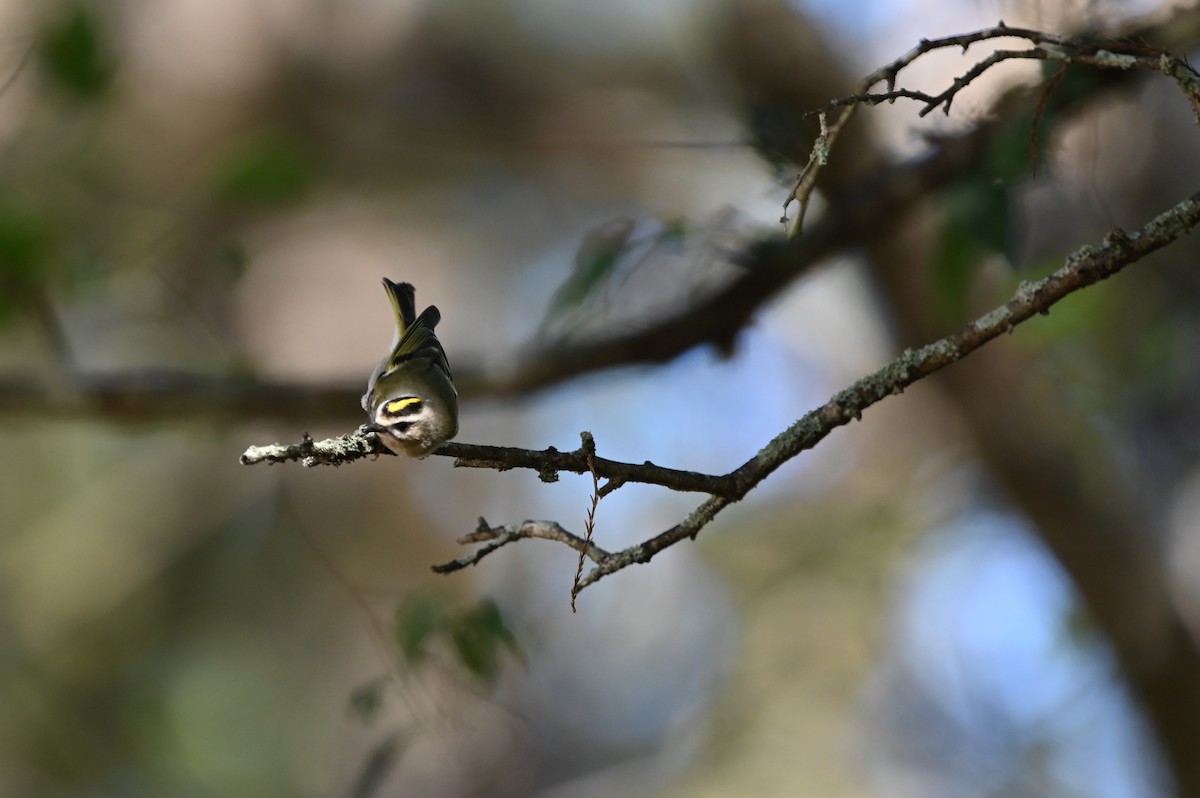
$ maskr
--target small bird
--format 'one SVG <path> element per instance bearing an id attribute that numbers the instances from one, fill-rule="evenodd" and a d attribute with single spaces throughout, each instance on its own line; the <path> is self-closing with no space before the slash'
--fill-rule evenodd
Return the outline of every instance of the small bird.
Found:
<path id="1" fill-rule="evenodd" d="M 413 457 L 425 457 L 458 433 L 457 394 L 444 350 L 434 331 L 442 316 L 436 306 L 429 306 L 417 317 L 415 311 L 415 289 L 408 283 L 395 283 L 384 277 L 383 282 L 392 304 L 396 321 L 396 331 L 390 352 L 375 369 L 369 380 L 361 403 L 382 443 L 395 454 Z"/>

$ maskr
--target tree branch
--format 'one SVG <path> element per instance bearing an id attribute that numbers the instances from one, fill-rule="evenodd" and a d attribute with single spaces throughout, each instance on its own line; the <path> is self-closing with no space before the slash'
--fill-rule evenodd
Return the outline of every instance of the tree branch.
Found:
<path id="1" fill-rule="evenodd" d="M 654 320 L 649 325 L 595 340 L 532 347 L 505 367 L 481 366 L 455 359 L 456 384 L 464 401 L 526 396 L 585 374 L 620 366 L 665 363 L 701 344 L 712 344 L 726 352 L 763 305 L 804 274 L 848 246 L 883 239 L 908 218 L 907 211 L 929 195 L 974 167 L 1001 120 L 990 120 L 961 135 L 942 138 L 923 156 L 883 168 L 858 185 L 844 187 L 843 196 L 854 198 L 810 226 L 802 238 L 788 241 L 779 236 L 760 240 L 731 257 L 743 270 L 730 282 L 694 304 Z M 362 417 L 358 402 L 363 384 L 324 385 L 205 375 L 163 369 L 151 371 L 71 374 L 62 390 L 51 391 L 34 379 L 0 378 L 0 414 L 56 418 L 99 418 L 124 422 L 140 422 L 203 416 L 295 422 L 348 424 Z"/>
<path id="2" fill-rule="evenodd" d="M 648 562 L 659 552 L 687 538 L 694 538 L 718 513 L 747 494 L 783 464 L 816 445 L 837 428 L 860 418 L 867 408 L 950 365 L 1036 315 L 1048 313 L 1051 307 L 1068 295 L 1116 274 L 1124 267 L 1169 244 L 1200 224 L 1200 196 L 1197 192 L 1134 232 L 1112 231 L 1099 246 L 1083 246 L 1067 257 L 1063 266 L 1043 279 L 1021 283 L 1009 301 L 952 333 L 917 350 L 907 350 L 897 358 L 833 396 L 828 402 L 804 415 L 739 467 L 721 477 L 667 469 L 649 463 L 640 465 L 594 458 L 595 474 L 618 483 L 639 482 L 711 494 L 685 520 L 667 530 L 632 547 L 608 555 L 555 523 L 528 521 L 519 526 L 489 528 L 485 523 L 462 543 L 489 541 L 488 545 L 469 556 L 433 568 L 443 574 L 471 565 L 506 544 L 530 537 L 556 540 L 585 553 L 597 564 L 579 583 L 580 590 L 629 565 Z M 505 447 L 490 447 L 450 442 L 434 453 L 459 458 L 455 465 L 498 469 L 525 468 L 536 469 L 543 480 L 553 481 L 560 470 L 581 473 L 589 470 L 587 446 L 568 454 L 552 449 L 534 451 Z M 365 427 L 350 435 L 315 443 L 306 435 L 299 444 L 252 447 L 241 456 L 244 464 L 301 460 L 306 465 L 342 463 L 385 451 Z"/>
<path id="3" fill-rule="evenodd" d="M 971 33 L 923 41 L 905 55 L 864 78 L 855 94 L 835 100 L 808 113 L 820 117 L 820 134 L 814 143 L 810 157 L 783 203 L 785 214 L 782 220 L 792 238 L 800 234 L 819 170 L 825 165 L 837 138 L 858 107 L 909 98 L 924 104 L 917 114 L 923 117 L 940 107 L 948 116 L 953 101 L 961 91 L 994 66 L 1005 61 L 1025 59 L 1052 61 L 1111 69 L 1157 71 L 1175 80 L 1188 98 L 1200 120 L 1200 76 L 1182 60 L 1159 49 L 1131 40 L 1111 41 L 1104 44 L 1073 37 L 1020 28 L 1011 28 L 1000 22 L 997 26 Z M 999 38 L 1022 38 L 1034 45 L 1024 50 L 997 50 L 979 61 L 939 94 L 895 87 L 899 73 L 918 58 L 935 50 L 954 47 L 966 52 L 972 44 Z M 789 221 L 785 211 L 795 201 L 799 209 L 795 220 Z M 873 93 L 872 88 L 881 83 L 887 87 L 885 91 Z M 828 114 L 841 110 L 832 123 L 828 123 Z"/>
<path id="4" fill-rule="evenodd" d="M 1114 230 L 1098 248 L 1085 246 L 1068 256 L 1064 265 L 1046 278 L 1022 284 L 1008 302 L 970 323 L 954 333 L 917 350 L 907 351 L 895 360 L 835 395 L 830 401 L 802 417 L 726 478 L 734 482 L 734 494 L 711 496 L 679 524 L 642 543 L 616 553 L 602 561 L 581 581 L 581 588 L 631 564 L 647 562 L 660 551 L 686 538 L 692 538 L 725 507 L 741 498 L 784 463 L 820 442 L 834 429 L 860 417 L 868 407 L 959 360 L 1035 315 L 1048 313 L 1051 307 L 1067 295 L 1114 275 L 1124 267 L 1173 242 L 1200 223 L 1200 192 L 1180 202 L 1132 234 Z"/>
<path id="5" fill-rule="evenodd" d="M 587 373 L 623 365 L 664 363 L 696 346 L 709 342 L 725 350 L 760 307 L 799 276 L 848 245 L 882 240 L 907 217 L 906 209 L 971 168 L 1001 120 L 993 120 L 959 136 L 940 139 L 927 155 L 883 169 L 861 185 L 842 188 L 841 195 L 854 198 L 810 227 L 801 241 L 762 240 L 735 257 L 746 271 L 699 303 L 666 316 L 647 327 L 598 340 L 535 347 L 506 368 L 498 369 L 462 364 L 456 370 L 458 387 L 465 400 L 524 396 Z M 72 375 L 61 390 L 50 390 L 36 379 L 0 379 L 0 414 L 61 418 L 93 417 L 134 422 L 202 416 L 344 423 L 359 416 L 357 399 L 362 385 L 319 385 L 206 375 L 167 370 Z M 920 56 L 938 48 L 961 47 L 1000 37 L 1020 37 L 1038 45 L 1072 48 L 1076 62 L 1106 67 L 1155 69 L 1180 84 L 1200 119 L 1200 88 L 1196 74 L 1179 58 L 1128 40 L 1106 43 L 1104 48 L 1084 40 L 1001 25 L 963 35 L 923 41 L 909 53 L 865 78 L 857 95 L 833 102 L 812 113 L 844 112 L 823 129 L 811 159 L 784 204 L 807 203 L 823 164 L 854 107 L 910 96 L 923 101 L 948 100 L 963 87 L 956 84 L 940 95 L 870 93 L 871 87 L 883 82 L 894 93 L 897 74 Z"/>
<path id="6" fill-rule="evenodd" d="M 585 445 L 571 452 L 562 452 L 553 447 L 542 450 L 472 444 L 450 441 L 438 448 L 432 455 L 455 457 L 454 467 L 493 469 L 503 471 L 517 468 L 535 470 L 543 482 L 554 483 L 561 472 L 581 474 L 593 472 L 609 482 L 599 492 L 602 497 L 628 481 L 656 485 L 679 491 L 721 494 L 731 490 L 731 483 L 723 477 L 663 467 L 649 462 L 635 464 L 589 456 L 585 441 L 592 436 L 584 431 Z M 394 456 L 366 424 L 351 433 L 316 442 L 305 433 L 299 443 L 258 445 L 247 448 L 239 460 L 244 465 L 298 461 L 305 467 L 324 465 L 339 466 L 363 458 L 383 455 Z"/>
<path id="7" fill-rule="evenodd" d="M 1100 281 L 1187 233 L 1200 221 L 1200 193 L 1179 203 L 1132 234 L 1112 230 L 1099 247 L 1085 246 L 1068 256 L 1062 267 L 1042 280 L 1022 283 L 1008 302 L 942 339 L 901 356 L 842 391 L 786 429 L 743 465 L 720 477 L 598 459 L 588 445 L 591 433 L 584 433 L 584 446 L 572 453 L 447 444 L 437 453 L 458 457 L 457 465 L 504 469 L 516 467 L 536 469 L 543 480 L 553 481 L 562 470 L 607 477 L 606 493 L 628 482 L 641 482 L 709 493 L 709 497 L 679 524 L 641 543 L 613 554 L 601 554 L 586 540 L 548 522 L 527 522 L 519 527 L 488 527 L 484 524 L 463 542 L 491 541 L 476 553 L 433 569 L 443 574 L 473 564 L 504 545 L 530 536 L 558 540 L 591 557 L 596 564 L 584 578 L 576 577 L 573 594 L 609 574 L 634 564 L 647 562 L 659 552 L 687 538 L 693 538 L 728 505 L 739 500 L 784 463 L 816 445 L 835 429 L 859 418 L 868 407 L 955 362 L 1037 314 L 1044 314 L 1066 295 Z M 954 45 L 965 48 L 976 41 L 1014 35 L 1062 49 L 999 50 L 981 61 L 939 95 L 922 95 L 926 111 L 949 106 L 955 94 L 996 63 L 1013 58 L 1041 58 L 1106 67 L 1156 69 L 1173 78 L 1193 104 L 1200 107 L 1197 75 L 1185 63 L 1165 53 L 1115 53 L 1075 39 L 1001 27 L 921 44 L 910 53 L 866 79 L 863 91 L 831 125 L 824 121 L 811 160 L 788 198 L 804 205 L 835 138 L 857 105 L 897 97 L 894 84 L 898 72 L 926 51 Z M 762 242 L 756 268 L 734 281 L 726 290 L 671 320 L 671 332 L 700 329 L 726 345 L 761 299 L 764 284 L 775 290 L 795 276 L 795 263 L 813 263 L 814 254 L 832 245 L 829 227 L 823 233 L 786 243 Z M 299 445 L 251 448 L 241 457 L 244 463 L 300 458 L 308 465 L 326 462 L 338 464 L 382 449 L 363 427 L 352 436 L 316 443 L 306 436 Z M 662 329 L 633 334 L 625 340 L 644 358 L 643 346 L 663 345 Z M 886 81 L 889 96 L 869 94 L 870 87 Z M 711 319 L 732 319 L 728 328 L 711 330 Z M 590 345 L 612 353 L 612 341 Z M 894 196 L 879 202 L 876 213 L 888 207 Z M 601 350 L 592 349 L 590 361 L 594 364 Z M 571 371 L 561 364 L 551 368 Z M 594 501 L 602 494 L 596 486 Z"/>
<path id="8" fill-rule="evenodd" d="M 484 542 L 488 544 L 465 556 L 441 565 L 431 566 L 434 573 L 447 574 L 475 565 L 489 554 L 510 543 L 529 538 L 536 538 L 563 543 L 598 563 L 610 560 L 613 555 L 591 542 L 564 530 L 557 522 L 528 520 L 519 525 L 491 527 L 484 518 L 480 517 L 477 529 L 473 533 L 459 537 L 458 542 L 463 545 Z"/>

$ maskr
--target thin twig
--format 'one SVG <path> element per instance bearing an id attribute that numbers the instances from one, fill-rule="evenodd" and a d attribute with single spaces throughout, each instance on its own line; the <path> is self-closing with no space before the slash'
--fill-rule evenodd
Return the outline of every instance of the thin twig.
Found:
<path id="1" fill-rule="evenodd" d="M 1200 119 L 1200 95 L 1189 91 L 1185 83 L 1196 75 L 1183 62 L 1158 50 L 1127 42 L 1109 42 L 1104 46 L 1078 38 L 1007 26 L 1001 21 L 997 26 L 971 33 L 923 41 L 905 55 L 869 75 L 860 82 L 855 94 L 834 100 L 807 113 L 821 119 L 821 132 L 813 146 L 811 157 L 783 202 L 785 210 L 795 200 L 799 206 L 798 215 L 787 232 L 791 238 L 800 234 L 811 195 L 815 188 L 818 173 L 828 160 L 829 153 L 842 129 L 858 106 L 893 102 L 898 99 L 910 99 L 923 103 L 918 115 L 923 117 L 940 107 L 947 116 L 954 100 L 960 92 L 991 68 L 1004 61 L 1027 59 L 1086 65 L 1100 68 L 1137 69 L 1161 72 L 1176 80 L 1190 97 Z M 938 95 L 912 89 L 897 88 L 896 83 L 899 73 L 919 57 L 935 50 L 954 47 L 966 52 L 972 44 L 998 38 L 1020 38 L 1029 41 L 1032 46 L 1022 50 L 997 50 L 980 60 Z M 826 115 L 836 111 L 841 113 L 833 124 L 826 127 Z M 882 83 L 887 87 L 883 92 L 873 92 L 872 88 Z M 1192 74 L 1183 76 L 1172 73 L 1185 71 Z"/>
<path id="2" fill-rule="evenodd" d="M 434 569 L 443 574 L 472 565 L 507 544 L 529 537 L 560 541 L 598 563 L 579 583 L 579 590 L 630 564 L 647 562 L 660 551 L 695 535 L 728 505 L 740 499 L 784 463 L 819 443 L 834 429 L 859 418 L 867 408 L 970 354 L 977 348 L 1036 315 L 1045 313 L 1065 296 L 1100 281 L 1179 238 L 1200 223 L 1200 193 L 1178 203 L 1134 233 L 1112 231 L 1099 247 L 1085 246 L 1070 255 L 1060 269 L 1040 280 L 1021 284 L 1008 302 L 942 339 L 916 350 L 911 350 L 842 391 L 789 427 L 739 468 L 720 476 L 666 469 L 650 464 L 638 465 L 588 457 L 586 446 L 570 454 L 551 449 L 536 451 L 448 443 L 436 453 L 465 458 L 485 454 L 493 468 L 532 467 L 546 480 L 559 470 L 594 472 L 595 497 L 609 490 L 598 488 L 598 477 L 606 476 L 613 486 L 637 481 L 688 491 L 705 484 L 710 497 L 679 524 L 635 546 L 611 555 L 553 522 L 527 521 L 518 526 L 488 527 L 484 521 L 476 533 L 463 539 L 463 543 L 488 542 L 485 548 Z M 352 435 L 316 442 L 306 435 L 298 445 L 251 447 L 243 456 L 243 463 L 300 460 L 307 465 L 338 464 L 385 451 L 364 426 Z"/>
<path id="3" fill-rule="evenodd" d="M 559 542 L 585 554 L 589 558 L 598 563 L 611 559 L 612 554 L 565 530 L 557 522 L 528 520 L 519 525 L 491 527 L 482 516 L 474 533 L 459 537 L 458 542 L 463 545 L 484 542 L 489 544 L 468 555 L 440 565 L 431 566 L 434 573 L 447 574 L 475 565 L 487 555 L 510 543 L 527 538 L 535 538 Z"/>
<path id="4" fill-rule="evenodd" d="M 726 507 L 746 495 L 783 464 L 822 441 L 833 430 L 860 418 L 867 408 L 954 363 L 1036 315 L 1048 313 L 1052 306 L 1072 293 L 1103 280 L 1191 231 L 1200 221 L 1200 192 L 1183 200 L 1135 232 L 1112 231 L 1098 247 L 1084 246 L 1067 257 L 1063 266 L 1045 278 L 1020 284 L 1009 301 L 940 340 L 915 350 L 906 350 L 901 356 L 842 391 L 783 431 L 740 467 L 719 479 L 729 482 L 729 492 L 709 497 L 680 523 L 647 540 L 610 555 L 599 554 L 592 544 L 554 525 L 556 537 L 579 551 L 584 549 L 597 564 L 579 583 L 580 590 L 615 572 L 636 563 L 646 563 L 659 552 L 695 535 Z M 524 537 L 549 537 L 545 535 L 511 535 L 496 546 Z M 463 558 L 473 564 L 488 551 Z"/>
<path id="5" fill-rule="evenodd" d="M 791 238 L 798 235 L 803 225 L 819 171 L 827 163 L 832 143 L 853 114 L 854 107 L 850 107 L 840 113 L 832 128 L 828 124 L 827 112 L 818 112 L 819 131 L 812 148 L 809 161 L 798 176 L 795 185 L 784 200 L 784 214 L 780 221 L 785 225 L 785 230 Z M 792 201 L 799 203 L 796 218 L 790 224 L 786 212 Z"/>
<path id="6" fill-rule="evenodd" d="M 732 483 L 727 491 L 715 492 L 680 523 L 658 535 L 601 560 L 577 585 L 578 590 L 634 563 L 643 563 L 681 540 L 695 537 L 722 509 L 741 498 L 784 463 L 816 445 L 834 429 L 859 418 L 868 407 L 955 362 L 1037 314 L 1044 314 L 1065 296 L 1104 279 L 1179 238 L 1200 223 L 1200 196 L 1199 192 L 1175 205 L 1132 234 L 1113 229 L 1099 247 L 1085 246 L 1068 256 L 1063 266 L 1042 280 L 1022 283 L 1008 302 L 938 341 L 914 351 L 910 349 L 878 371 L 863 378 L 785 430 L 746 463 L 720 479 Z M 922 43 L 915 50 L 864 80 L 862 95 L 878 82 L 885 82 L 893 95 L 898 72 L 926 51 L 953 45 L 966 49 L 971 43 L 1001 36 L 1015 36 L 1063 49 L 1032 48 L 1024 51 L 998 51 L 979 62 L 941 94 L 927 97 L 923 114 L 942 106 L 947 112 L 955 94 L 996 63 L 1013 58 L 1033 58 L 1119 69 L 1139 68 L 1159 71 L 1175 80 L 1200 115 L 1200 75 L 1179 58 L 1138 46 L 1117 51 L 1067 37 L 1009 28 L 1001 24 L 994 29 Z M 828 156 L 827 150 L 854 108 L 877 98 L 861 97 L 845 109 L 832 126 L 824 126 L 809 162 L 787 202 L 797 199 L 803 212 L 816 172 Z"/>
<path id="7" fill-rule="evenodd" d="M 1039 141 L 1043 121 L 1046 115 L 1050 97 L 1061 83 L 1067 72 L 1069 65 L 1063 63 L 1045 83 L 1035 106 L 1028 136 L 1030 172 L 1031 176 L 1037 176 L 1041 159 L 1041 149 Z"/>
<path id="8" fill-rule="evenodd" d="M 590 505 L 585 522 L 585 542 L 590 546 L 594 533 L 596 513 L 601 496 L 598 473 L 595 466 L 595 439 L 589 431 L 581 434 L 583 448 L 586 453 L 587 461 L 592 478 L 593 487 Z M 572 612 L 576 612 L 576 599 L 582 587 L 580 582 L 583 572 L 585 557 L 585 550 L 581 548 L 571 591 L 571 606 Z"/>

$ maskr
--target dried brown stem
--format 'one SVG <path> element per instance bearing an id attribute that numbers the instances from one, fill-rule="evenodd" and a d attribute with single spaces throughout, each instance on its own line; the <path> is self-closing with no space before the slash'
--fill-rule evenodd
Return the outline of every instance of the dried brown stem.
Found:
<path id="1" fill-rule="evenodd" d="M 590 432 L 584 432 L 582 436 L 583 447 L 586 453 L 587 461 L 592 478 L 593 489 L 590 504 L 585 522 L 585 542 L 590 546 L 594 533 L 596 513 L 601 496 L 598 473 L 595 466 L 595 441 Z M 585 551 L 581 548 L 571 591 L 571 604 L 572 612 L 576 612 L 576 599 L 582 587 L 581 580 L 583 573 L 585 557 Z"/>

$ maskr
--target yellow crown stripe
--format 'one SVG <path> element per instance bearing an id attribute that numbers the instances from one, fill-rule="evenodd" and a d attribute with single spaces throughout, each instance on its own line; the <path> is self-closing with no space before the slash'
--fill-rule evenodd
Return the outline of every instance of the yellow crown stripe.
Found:
<path id="1" fill-rule="evenodd" d="M 410 406 L 420 404 L 422 400 L 416 397 L 410 397 L 389 402 L 385 406 L 386 411 L 390 413 L 395 414 Z"/>

